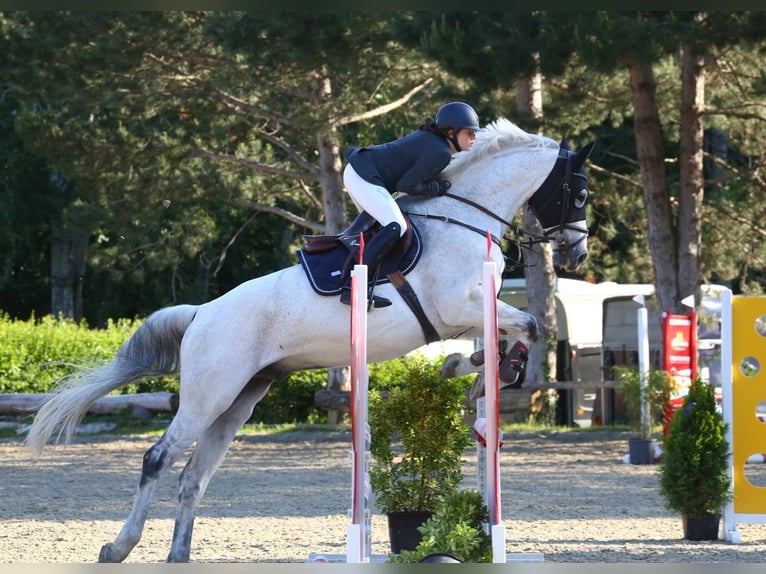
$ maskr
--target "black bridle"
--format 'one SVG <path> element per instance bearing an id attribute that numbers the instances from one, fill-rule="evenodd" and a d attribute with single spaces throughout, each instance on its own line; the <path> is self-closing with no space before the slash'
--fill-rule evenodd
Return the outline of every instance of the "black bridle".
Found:
<path id="1" fill-rule="evenodd" d="M 584 234 L 574 245 L 584 240 L 588 234 L 588 230 L 574 225 L 570 222 L 585 219 L 585 205 L 587 201 L 587 177 L 582 168 L 577 172 L 572 171 L 572 156 L 576 153 L 562 145 L 554 167 L 548 177 L 527 202 L 528 208 L 534 212 L 544 230 L 542 235 L 528 231 L 499 216 L 487 208 L 467 198 L 448 192 L 442 196 L 451 198 L 478 210 L 508 227 L 504 238 L 513 243 L 519 248 L 529 248 L 535 244 L 552 242 L 561 249 L 566 243 L 565 230 L 570 229 Z M 438 220 L 464 227 L 486 237 L 487 231 L 451 217 L 439 215 L 407 212 L 407 215 Z M 572 177 L 582 178 L 584 182 L 583 190 L 585 195 L 581 202 L 576 197 L 572 198 Z M 491 240 L 502 249 L 502 239 L 492 234 Z M 551 214 L 556 210 L 556 206 L 561 206 L 556 214 L 557 222 L 551 222 Z M 513 233 L 516 237 L 508 237 L 509 232 Z M 527 237 L 526 241 L 517 237 Z"/>
<path id="2" fill-rule="evenodd" d="M 566 146 L 562 145 L 555 165 L 549 176 L 528 202 L 529 209 L 534 213 L 544 230 L 543 237 L 527 232 L 522 232 L 536 239 L 530 239 L 527 245 L 552 241 L 558 246 L 562 246 L 566 243 L 565 230 L 577 231 L 583 234 L 573 246 L 578 244 L 588 236 L 588 229 L 571 224 L 575 221 L 581 221 L 586 219 L 586 205 L 588 197 L 588 179 L 581 164 L 576 172 L 572 166 L 572 157 L 577 154 Z M 577 191 L 573 193 L 573 177 L 582 180 L 582 185 Z"/>

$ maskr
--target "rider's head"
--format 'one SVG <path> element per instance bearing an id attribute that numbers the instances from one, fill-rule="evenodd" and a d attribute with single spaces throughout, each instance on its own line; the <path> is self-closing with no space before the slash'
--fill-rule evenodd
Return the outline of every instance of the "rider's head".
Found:
<path id="1" fill-rule="evenodd" d="M 480 131 L 479 119 L 477 114 L 473 107 L 466 103 L 462 102 L 449 102 L 441 107 L 438 111 L 435 117 L 435 123 L 446 135 L 457 151 L 467 150 L 471 148 L 477 131 Z"/>

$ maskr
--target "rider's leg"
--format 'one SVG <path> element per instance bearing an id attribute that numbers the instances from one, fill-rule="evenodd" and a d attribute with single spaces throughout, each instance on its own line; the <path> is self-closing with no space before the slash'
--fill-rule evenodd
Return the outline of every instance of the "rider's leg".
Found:
<path id="1" fill-rule="evenodd" d="M 396 222 L 392 222 L 380 229 L 365 248 L 363 254 L 363 263 L 368 266 L 368 288 L 371 294 L 377 274 L 377 269 L 383 258 L 394 246 L 400 238 L 400 225 Z M 390 300 L 379 296 L 373 296 L 371 301 L 374 307 L 382 307 L 391 305 Z M 341 295 L 341 303 L 350 304 L 350 288 L 344 288 Z"/>
<path id="2" fill-rule="evenodd" d="M 396 202 L 389 191 L 384 187 L 370 182 L 362 178 L 349 163 L 345 168 L 343 176 L 345 186 L 353 202 L 360 211 L 365 211 L 369 214 L 384 227 L 391 223 L 395 222 L 399 224 L 399 237 L 403 236 L 407 228 L 407 224 Z"/>
<path id="3" fill-rule="evenodd" d="M 362 178 L 349 163 L 344 170 L 344 184 L 353 201 L 358 208 L 367 212 L 381 224 L 382 228 L 365 247 L 364 256 L 364 263 L 368 266 L 369 280 L 374 280 L 377 266 L 386 254 L 391 250 L 398 240 L 406 232 L 407 224 L 398 206 L 388 190 L 381 186 L 374 184 Z M 373 297 L 372 303 L 376 308 L 391 305 L 390 300 L 382 297 Z M 341 302 L 350 304 L 350 291 L 349 287 L 344 287 L 341 296 Z"/>

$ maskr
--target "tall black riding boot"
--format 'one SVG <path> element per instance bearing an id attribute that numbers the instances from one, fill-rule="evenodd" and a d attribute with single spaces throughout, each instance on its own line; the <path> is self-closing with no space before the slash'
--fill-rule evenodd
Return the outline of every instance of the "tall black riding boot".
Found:
<path id="1" fill-rule="evenodd" d="M 364 261 L 362 262 L 368 266 L 368 299 L 373 307 L 377 308 L 390 306 L 392 304 L 390 300 L 386 298 L 373 295 L 374 282 L 377 278 L 378 267 L 385 255 L 392 249 L 399 239 L 401 228 L 398 223 L 392 222 L 380 229 L 379 231 L 365 247 L 363 255 Z M 351 300 L 350 287 L 344 287 L 340 299 L 342 303 L 349 305 Z"/>

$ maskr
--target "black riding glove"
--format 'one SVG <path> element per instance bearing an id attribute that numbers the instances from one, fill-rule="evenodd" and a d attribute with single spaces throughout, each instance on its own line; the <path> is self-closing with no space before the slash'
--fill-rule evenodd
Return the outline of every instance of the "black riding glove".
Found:
<path id="1" fill-rule="evenodd" d="M 434 197 L 443 195 L 447 193 L 451 186 L 451 182 L 447 180 L 433 180 L 425 182 L 417 184 L 411 188 L 403 191 L 408 194 L 411 195 L 426 197 Z"/>

